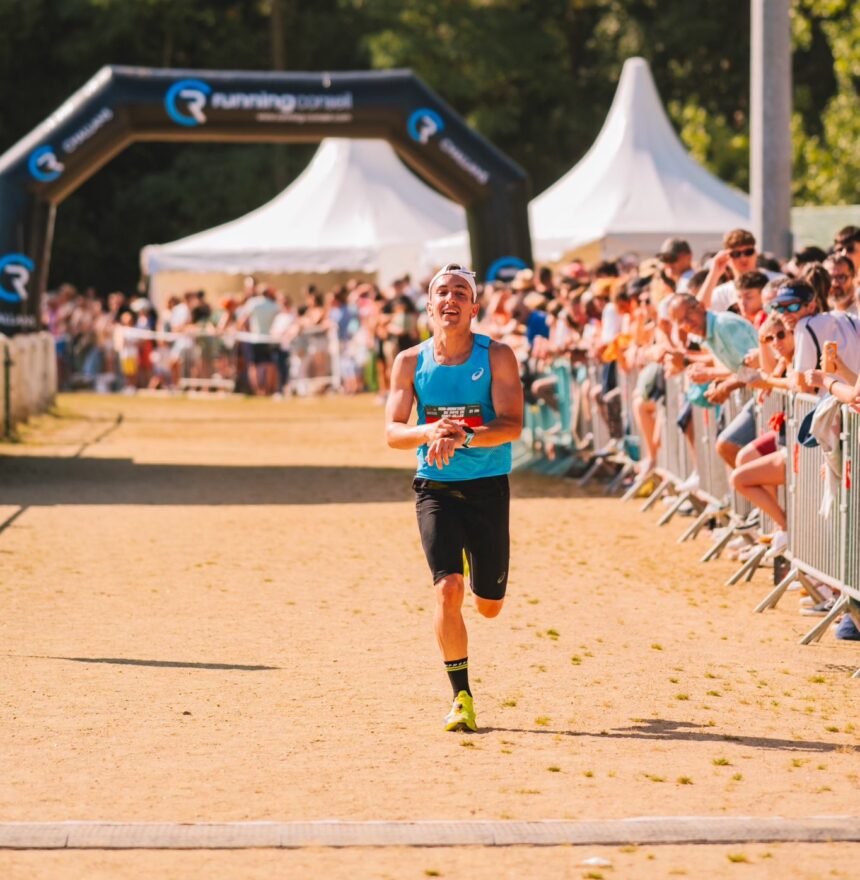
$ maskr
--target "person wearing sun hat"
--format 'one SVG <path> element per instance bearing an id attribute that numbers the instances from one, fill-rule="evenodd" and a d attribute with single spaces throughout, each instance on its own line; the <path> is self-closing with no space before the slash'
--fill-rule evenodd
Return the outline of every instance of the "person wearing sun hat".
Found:
<path id="1" fill-rule="evenodd" d="M 846 313 L 819 312 L 814 289 L 810 284 L 801 280 L 791 280 L 783 283 L 778 289 L 777 294 L 770 307 L 772 311 L 781 315 L 783 321 L 795 334 L 795 350 L 792 367 L 792 380 L 795 387 L 803 391 L 811 390 L 806 380 L 806 372 L 819 370 L 824 342 L 833 341 L 837 343 L 837 353 L 842 363 L 854 373 L 860 372 L 860 319 Z"/>

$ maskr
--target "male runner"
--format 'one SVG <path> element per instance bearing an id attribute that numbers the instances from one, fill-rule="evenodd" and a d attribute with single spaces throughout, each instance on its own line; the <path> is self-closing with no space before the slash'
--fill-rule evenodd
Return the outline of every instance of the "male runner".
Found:
<path id="1" fill-rule="evenodd" d="M 492 619 L 501 611 L 507 583 L 509 558 L 509 491 L 507 474 L 511 471 L 511 442 L 522 433 L 523 397 L 516 360 L 510 347 L 471 332 L 471 322 L 478 310 L 475 274 L 456 264 L 448 264 L 430 281 L 428 306 L 434 337 L 399 354 L 394 362 L 386 411 L 386 440 L 393 449 L 417 449 L 418 467 L 413 483 L 421 541 L 432 573 L 437 602 L 434 619 L 435 632 L 454 694 L 453 707 L 445 719 L 445 730 L 478 730 L 468 678 L 467 634 L 461 610 L 464 597 L 463 554 L 467 556 L 475 605 L 479 613 Z M 414 426 L 407 425 L 416 400 L 419 422 Z"/>

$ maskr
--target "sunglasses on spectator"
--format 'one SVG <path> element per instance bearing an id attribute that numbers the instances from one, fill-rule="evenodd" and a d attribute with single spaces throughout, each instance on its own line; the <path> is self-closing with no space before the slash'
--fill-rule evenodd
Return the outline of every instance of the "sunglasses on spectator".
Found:
<path id="1" fill-rule="evenodd" d="M 734 250 L 730 251 L 730 257 L 733 259 L 737 259 L 741 257 L 749 257 L 754 255 L 756 251 L 754 247 L 746 247 L 748 248 Z"/>
<path id="2" fill-rule="evenodd" d="M 780 313 L 788 312 L 794 314 L 804 307 L 804 303 L 798 301 L 786 304 L 774 304 L 773 309 Z"/>
<path id="3" fill-rule="evenodd" d="M 776 340 L 784 340 L 787 334 L 785 330 L 780 330 L 772 334 L 761 337 L 760 341 L 766 344 L 770 344 Z"/>
<path id="4" fill-rule="evenodd" d="M 833 281 L 845 283 L 849 282 L 851 279 L 851 275 L 845 274 L 840 273 L 831 275 L 831 280 Z"/>

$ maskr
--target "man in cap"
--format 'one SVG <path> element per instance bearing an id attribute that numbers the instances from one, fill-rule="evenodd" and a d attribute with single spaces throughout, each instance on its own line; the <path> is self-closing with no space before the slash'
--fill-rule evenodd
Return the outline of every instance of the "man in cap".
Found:
<path id="1" fill-rule="evenodd" d="M 444 724 L 446 731 L 478 730 L 468 675 L 468 639 L 461 611 L 464 598 L 464 551 L 468 562 L 472 591 L 477 611 L 488 619 L 499 615 L 507 586 L 509 557 L 509 499 L 508 474 L 511 469 L 511 442 L 519 437 L 522 427 L 523 397 L 516 359 L 509 347 L 471 331 L 471 322 L 479 312 L 474 274 L 455 263 L 446 265 L 430 280 L 428 307 L 433 337 L 400 353 L 393 364 L 390 393 L 386 407 L 386 437 L 389 447 L 417 451 L 417 473 L 413 482 L 421 541 L 432 573 L 436 597 L 435 632 L 455 699 Z M 408 425 L 413 405 L 417 404 L 417 425 Z"/>

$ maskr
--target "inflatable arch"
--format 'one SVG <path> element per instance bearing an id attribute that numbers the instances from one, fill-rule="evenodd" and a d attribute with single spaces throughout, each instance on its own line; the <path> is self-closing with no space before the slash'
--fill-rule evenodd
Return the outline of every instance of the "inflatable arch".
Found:
<path id="1" fill-rule="evenodd" d="M 500 260 L 532 261 L 527 211 L 530 184 L 524 171 L 474 131 L 411 71 L 307 73 L 200 71 L 107 66 L 100 71 L 38 127 L 0 157 L 0 332 L 8 334 L 38 330 L 38 299 L 46 287 L 56 207 L 117 153 L 136 141 L 309 142 L 329 136 L 387 139 L 405 161 L 446 195 L 466 207 L 475 265 L 481 275 Z"/>

